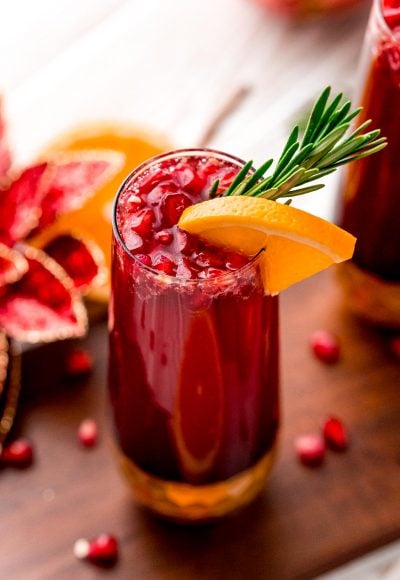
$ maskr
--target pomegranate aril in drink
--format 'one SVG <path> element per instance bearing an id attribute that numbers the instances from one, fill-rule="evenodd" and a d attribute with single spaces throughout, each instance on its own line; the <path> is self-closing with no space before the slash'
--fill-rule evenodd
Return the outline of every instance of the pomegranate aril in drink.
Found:
<path id="1" fill-rule="evenodd" d="M 237 253 L 231 252 L 229 252 L 225 259 L 225 267 L 229 270 L 234 271 L 239 269 L 249 263 L 249 259 L 245 256 Z"/>
<path id="2" fill-rule="evenodd" d="M 295 448 L 299 461 L 303 464 L 310 467 L 318 467 L 323 463 L 326 448 L 324 440 L 320 435 L 304 435 L 296 438 L 295 443 Z"/>
<path id="3" fill-rule="evenodd" d="M 191 199 L 186 195 L 182 193 L 172 194 L 166 195 L 162 202 L 160 207 L 162 216 L 164 223 L 168 226 L 172 226 L 178 223 L 179 219 L 186 208 L 192 205 Z"/>
<path id="4" fill-rule="evenodd" d="M 173 238 L 173 235 L 171 231 L 165 230 L 161 230 L 154 235 L 154 239 L 159 243 L 164 245 L 168 245 L 172 242 Z"/>
<path id="5" fill-rule="evenodd" d="M 176 236 L 178 251 L 186 255 L 192 254 L 195 250 L 197 246 L 194 237 L 179 229 L 178 228 Z"/>
<path id="6" fill-rule="evenodd" d="M 21 438 L 14 441 L 8 445 L 9 446 L 4 447 L 0 455 L 0 463 L 6 465 L 17 467 L 26 467 L 30 465 L 33 461 L 34 454 L 33 449 L 33 445 L 29 440 Z"/>
<path id="7" fill-rule="evenodd" d="M 98 440 L 98 430 L 96 422 L 92 419 L 88 418 L 83 420 L 79 426 L 78 431 L 78 439 L 80 443 L 83 447 L 89 447 L 87 448 L 93 447 L 97 444 Z"/>
<path id="8" fill-rule="evenodd" d="M 130 225 L 131 229 L 136 233 L 143 237 L 147 237 L 151 233 L 154 220 L 154 212 L 149 208 L 145 208 L 140 210 L 131 218 Z"/>
<path id="9" fill-rule="evenodd" d="M 152 260 L 150 256 L 146 254 L 137 254 L 136 257 L 138 260 L 146 266 L 151 267 L 152 265 Z"/>
<path id="10" fill-rule="evenodd" d="M 332 449 L 336 451 L 343 451 L 347 449 L 349 444 L 349 440 L 346 428 L 340 420 L 336 417 L 331 416 L 326 419 L 323 425 L 322 431 L 326 444 Z"/>
<path id="11" fill-rule="evenodd" d="M 324 330 L 320 330 L 313 333 L 311 337 L 310 344 L 312 350 L 317 359 L 328 364 L 334 364 L 340 359 L 340 345 L 336 336 L 329 332 Z"/>
<path id="12" fill-rule="evenodd" d="M 104 533 L 93 539 L 89 540 L 82 538 L 75 542 L 73 551 L 75 556 L 79 559 L 87 560 L 95 564 L 102 565 L 112 564 L 117 561 L 119 552 L 118 542 L 115 536 Z"/>
<path id="13" fill-rule="evenodd" d="M 166 255 L 162 255 L 157 257 L 154 261 L 154 268 L 171 276 L 175 274 L 176 270 L 176 265 L 174 261 L 167 256 Z"/>

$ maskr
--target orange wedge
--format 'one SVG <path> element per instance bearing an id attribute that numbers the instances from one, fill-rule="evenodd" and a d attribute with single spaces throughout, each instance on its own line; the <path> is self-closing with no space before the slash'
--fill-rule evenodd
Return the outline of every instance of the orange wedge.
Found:
<path id="1" fill-rule="evenodd" d="M 246 196 L 221 197 L 188 207 L 183 213 L 178 225 L 189 233 L 196 234 L 211 244 L 228 248 L 251 256 L 255 255 L 263 248 L 262 262 L 264 285 L 268 293 L 275 294 L 300 281 L 334 264 L 351 258 L 356 241 L 354 237 L 332 223 L 290 206 L 266 199 Z"/>

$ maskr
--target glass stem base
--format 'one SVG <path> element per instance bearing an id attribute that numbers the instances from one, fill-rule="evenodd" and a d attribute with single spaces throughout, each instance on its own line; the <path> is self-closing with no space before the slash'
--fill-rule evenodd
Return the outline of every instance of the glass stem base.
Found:
<path id="1" fill-rule="evenodd" d="M 400 328 L 400 282 L 389 282 L 369 272 L 364 270 L 350 261 L 339 265 L 337 268 L 337 274 L 344 291 L 344 300 L 348 309 L 360 317 L 374 324 L 388 328 Z"/>
<path id="2" fill-rule="evenodd" d="M 118 451 L 119 459 L 122 471 L 134 493 L 137 500 L 143 505 L 162 517 L 181 523 L 199 523 L 213 520 L 229 514 L 250 503 L 264 488 L 269 473 L 274 461 L 275 451 L 275 446 L 252 467 L 224 481 L 211 484 L 196 486 L 184 483 L 162 480 L 147 473 L 141 469 L 121 452 Z"/>

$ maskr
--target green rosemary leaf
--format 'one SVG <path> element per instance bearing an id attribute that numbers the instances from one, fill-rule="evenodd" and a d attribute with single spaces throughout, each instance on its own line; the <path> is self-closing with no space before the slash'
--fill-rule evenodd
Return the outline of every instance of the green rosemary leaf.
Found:
<path id="1" fill-rule="evenodd" d="M 251 189 L 264 175 L 268 171 L 272 165 L 274 161 L 273 159 L 269 159 L 262 165 L 251 175 L 247 177 L 244 181 L 245 187 L 242 191 L 242 195 Z"/>
<path id="2" fill-rule="evenodd" d="M 219 186 L 219 179 L 216 179 L 213 183 L 210 189 L 209 194 L 209 198 L 212 199 L 215 197 Z"/>
<path id="3" fill-rule="evenodd" d="M 311 112 L 310 116 L 302 142 L 302 146 L 304 146 L 311 141 L 311 137 L 316 126 L 318 126 L 318 121 L 322 116 L 328 101 L 330 95 L 331 89 L 330 87 L 326 87 L 320 96 L 317 100 Z"/>
<path id="4" fill-rule="evenodd" d="M 343 102 L 343 95 L 339 94 L 330 99 L 331 89 L 327 86 L 315 102 L 308 120 L 303 138 L 299 140 L 299 126 L 294 127 L 290 133 L 282 152 L 270 175 L 265 175 L 274 164 L 271 158 L 252 174 L 252 161 L 245 164 L 223 195 L 243 195 L 276 199 L 301 195 L 323 188 L 323 184 L 319 183 L 307 185 L 332 173 L 340 166 L 375 153 L 383 149 L 387 143 L 385 138 L 380 136 L 380 130 L 365 132 L 372 121 L 366 120 L 349 134 L 348 133 L 351 121 L 361 112 L 360 107 L 351 112 L 351 103 L 347 100 Z M 218 186 L 214 182 L 211 188 L 210 197 L 215 196 Z"/>
<path id="5" fill-rule="evenodd" d="M 230 186 L 224 194 L 225 195 L 232 195 L 232 193 L 235 189 L 243 180 L 247 175 L 249 171 L 253 164 L 253 161 L 248 161 L 238 173 L 233 181 Z"/>

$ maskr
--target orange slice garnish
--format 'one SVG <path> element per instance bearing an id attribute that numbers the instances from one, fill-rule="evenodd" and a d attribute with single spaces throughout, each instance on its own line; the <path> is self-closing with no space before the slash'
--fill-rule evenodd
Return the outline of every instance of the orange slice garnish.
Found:
<path id="1" fill-rule="evenodd" d="M 247 196 L 221 197 L 188 207 L 183 213 L 178 225 L 189 233 L 198 235 L 209 243 L 244 253 L 250 256 L 256 255 L 263 247 L 265 251 L 261 257 L 265 290 L 269 293 L 275 294 L 300 281 L 334 264 L 351 258 L 355 244 L 355 238 L 334 224 L 296 208 L 263 198 L 255 198 Z"/>

